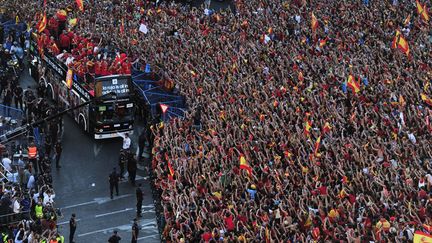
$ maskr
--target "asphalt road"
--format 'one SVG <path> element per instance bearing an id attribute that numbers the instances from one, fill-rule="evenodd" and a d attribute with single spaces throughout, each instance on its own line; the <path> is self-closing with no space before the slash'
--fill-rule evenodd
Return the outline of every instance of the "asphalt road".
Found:
<path id="1" fill-rule="evenodd" d="M 68 222 L 72 213 L 75 213 L 78 220 L 75 242 L 105 242 L 111 235 L 113 230 L 117 230 L 122 238 L 122 242 L 127 242 L 131 240 L 131 226 L 136 214 L 136 205 L 135 188 L 127 181 L 121 182 L 119 186 L 120 196 L 110 199 L 109 190 L 108 175 L 118 163 L 119 151 L 121 147 L 121 139 L 95 140 L 80 130 L 72 119 L 64 116 L 63 151 L 60 163 L 62 168 L 58 170 L 53 168 L 53 178 L 56 195 L 55 202 L 57 207 L 61 208 L 64 218 L 59 220 L 60 230 L 67 238 L 69 234 L 69 227 Z M 144 194 L 143 209 L 143 217 L 138 220 L 141 228 L 139 236 L 141 242 L 160 242 L 154 210 L 154 206 L 149 181 L 144 176 L 144 171 L 138 171 L 137 184 L 141 182 Z"/>
<path id="2" fill-rule="evenodd" d="M 55 206 L 61 209 L 63 217 L 58 220 L 60 234 L 64 235 L 67 243 L 69 235 L 69 221 L 71 214 L 75 213 L 78 221 L 74 241 L 78 243 L 101 242 L 106 242 L 116 229 L 123 242 L 130 242 L 132 222 L 136 215 L 136 203 L 135 188 L 128 182 L 121 182 L 119 186 L 119 197 L 114 196 L 114 200 L 110 200 L 108 176 L 114 166 L 118 166 L 119 151 L 121 147 L 121 139 L 95 140 L 83 132 L 69 116 L 64 115 L 64 130 L 62 138 L 63 151 L 60 163 L 62 168 L 56 171 L 54 163 L 52 168 L 53 176 L 53 186 L 56 193 Z M 161 242 L 157 226 L 152 195 L 149 182 L 144 176 L 145 172 L 138 169 L 137 176 L 137 184 L 141 183 L 144 196 L 142 212 L 143 217 L 138 220 L 141 227 L 139 235 L 139 242 Z M 36 83 L 29 75 L 27 68 L 20 76 L 20 83 L 23 88 L 36 88 Z M 136 130 L 141 130 L 137 126 Z"/>

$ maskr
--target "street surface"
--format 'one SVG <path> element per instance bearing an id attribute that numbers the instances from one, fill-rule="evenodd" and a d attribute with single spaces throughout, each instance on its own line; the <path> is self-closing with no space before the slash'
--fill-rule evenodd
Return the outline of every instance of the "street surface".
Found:
<path id="1" fill-rule="evenodd" d="M 65 115 L 64 120 L 65 129 L 63 136 L 63 146 L 64 150 L 61 159 L 61 169 L 57 170 L 53 167 L 53 178 L 56 195 L 55 202 L 57 207 L 61 208 L 64 218 L 59 220 L 60 231 L 68 238 L 69 228 L 68 221 L 74 212 L 78 221 L 75 242 L 102 242 L 107 240 L 116 229 L 124 242 L 129 242 L 131 238 L 131 226 L 136 214 L 136 203 L 135 188 L 128 181 L 120 182 L 119 187 L 120 197 L 114 196 L 114 200 L 110 200 L 108 176 L 114 166 L 118 165 L 119 150 L 121 146 L 121 139 L 95 140 L 80 130 L 72 119 Z M 139 236 L 140 242 L 160 242 L 158 232 L 149 180 L 143 177 L 145 172 L 138 170 L 137 184 L 142 183 L 144 196 L 142 216 L 139 221 L 141 228 Z"/>
<path id="2" fill-rule="evenodd" d="M 69 116 L 63 116 L 64 124 L 63 141 L 62 139 L 63 151 L 60 163 L 62 168 L 58 170 L 52 164 L 53 186 L 56 193 L 55 206 L 62 209 L 63 218 L 58 219 L 59 230 L 65 237 L 67 243 L 69 238 L 69 220 L 72 213 L 76 213 L 77 225 L 74 241 L 78 243 L 101 242 L 106 242 L 116 229 L 123 242 L 130 242 L 132 222 L 136 215 L 136 203 L 135 188 L 128 181 L 120 182 L 119 187 L 120 196 L 110 200 L 108 176 L 114 166 L 118 166 L 119 151 L 121 147 L 121 138 L 105 140 L 95 140 L 83 132 Z M 152 196 L 149 180 L 144 177 L 145 171 L 138 170 L 136 184 L 142 183 L 144 198 L 142 212 L 143 217 L 138 220 L 141 227 L 139 235 L 139 242 L 160 242 L 159 234 L 156 221 Z M 29 86 L 34 89 L 37 85 L 29 75 L 27 68 L 20 78 L 20 84 L 25 89 Z M 133 141 L 134 145 L 138 141 Z"/>

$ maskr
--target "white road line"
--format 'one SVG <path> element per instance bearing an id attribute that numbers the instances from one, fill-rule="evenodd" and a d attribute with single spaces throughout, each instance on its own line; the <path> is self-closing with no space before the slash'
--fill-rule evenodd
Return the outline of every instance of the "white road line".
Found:
<path id="1" fill-rule="evenodd" d="M 149 238 L 153 238 L 158 237 L 159 234 L 152 234 L 154 235 L 143 236 L 145 237 L 140 237 L 137 239 L 138 241 Z"/>
<path id="2" fill-rule="evenodd" d="M 111 227 L 94 231 L 89 232 L 80 234 L 78 234 L 78 237 L 81 237 L 98 233 L 112 233 L 113 230 L 131 232 L 132 222 L 131 224 L 127 224 L 114 227 Z M 143 220 L 139 220 L 141 221 L 140 224 L 141 228 L 145 228 L 147 229 L 152 228 L 156 230 L 157 230 L 157 223 L 155 219 L 147 220 L 149 219 L 145 219 Z"/>
<path id="3" fill-rule="evenodd" d="M 95 215 L 95 218 L 97 218 L 110 215 L 124 212 L 129 211 L 134 209 L 132 208 L 124 208 L 126 209 L 111 212 L 102 214 Z"/>
<path id="4" fill-rule="evenodd" d="M 69 223 L 69 221 L 64 221 L 66 222 L 57 223 L 57 225 L 64 225 Z M 75 220 L 76 222 L 81 221 L 81 219 L 77 219 Z"/>
<path id="5" fill-rule="evenodd" d="M 92 201 L 88 202 L 77 204 L 64 207 L 61 209 L 65 209 L 77 207 L 91 204 L 96 203 L 96 201 Z"/>
<path id="6" fill-rule="evenodd" d="M 101 204 L 106 203 L 111 201 L 120 199 L 132 196 L 132 194 L 124 194 L 126 195 L 121 195 L 117 197 L 114 197 L 114 199 L 110 199 L 110 197 L 108 197 L 94 198 L 93 201 L 86 202 L 78 204 L 66 206 L 61 208 L 61 209 L 65 209 L 74 208 L 76 207 L 88 205 L 98 203 L 96 204 Z"/>

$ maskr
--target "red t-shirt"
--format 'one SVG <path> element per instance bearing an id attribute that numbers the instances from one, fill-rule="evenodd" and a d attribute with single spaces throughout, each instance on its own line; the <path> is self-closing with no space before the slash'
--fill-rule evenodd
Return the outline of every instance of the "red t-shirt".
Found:
<path id="1" fill-rule="evenodd" d="M 205 242 L 209 242 L 212 238 L 212 236 L 211 232 L 206 232 L 202 234 L 202 238 Z"/>
<path id="2" fill-rule="evenodd" d="M 68 35 L 64 34 L 61 34 L 59 38 L 60 46 L 61 47 L 65 47 L 63 48 L 69 47 L 69 46 L 71 43 L 71 41 Z"/>
<path id="3" fill-rule="evenodd" d="M 231 214 L 229 217 L 225 217 L 224 222 L 225 220 L 225 225 L 228 230 L 229 231 L 233 231 L 235 227 L 233 220 L 233 216 Z"/>

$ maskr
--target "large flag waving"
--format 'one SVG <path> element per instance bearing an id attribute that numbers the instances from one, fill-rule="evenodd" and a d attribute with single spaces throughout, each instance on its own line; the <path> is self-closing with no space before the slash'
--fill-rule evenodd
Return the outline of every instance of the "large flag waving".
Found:
<path id="1" fill-rule="evenodd" d="M 416 0 L 416 4 L 417 10 L 418 13 L 425 22 L 428 22 L 429 20 L 429 16 L 427 11 L 426 4 L 422 5 L 421 4 L 418 0 Z"/>
<path id="2" fill-rule="evenodd" d="M 414 243 L 432 243 L 432 236 L 428 234 L 424 233 L 421 231 L 416 231 L 414 235 L 413 242 Z"/>
<path id="3" fill-rule="evenodd" d="M 353 75 L 349 75 L 347 82 L 347 86 L 351 88 L 354 93 L 358 93 L 360 90 L 360 86 L 359 82 L 356 82 L 354 77 Z"/>
<path id="4" fill-rule="evenodd" d="M 321 136 L 319 136 L 316 141 L 314 147 L 314 156 L 317 156 L 319 149 L 321 141 Z"/>
<path id="5" fill-rule="evenodd" d="M 396 33 L 392 43 L 391 47 L 395 49 L 396 48 L 400 49 L 403 52 L 408 56 L 409 56 L 409 52 L 410 52 L 409 48 L 408 43 L 404 37 L 402 35 L 399 30 L 396 30 Z"/>
<path id="6" fill-rule="evenodd" d="M 252 168 L 250 167 L 243 154 L 240 154 L 240 159 L 239 157 L 240 163 L 240 164 L 239 168 L 242 169 L 247 170 L 249 175 L 253 174 L 252 173 Z"/>
<path id="7" fill-rule="evenodd" d="M 80 11 L 84 11 L 84 5 L 83 0 L 76 0 L 76 2 L 77 6 Z"/>
<path id="8" fill-rule="evenodd" d="M 314 33 L 318 27 L 318 21 L 316 17 L 312 11 L 311 16 L 311 28 Z"/>
<path id="9" fill-rule="evenodd" d="M 41 21 L 39 23 L 38 28 L 38 32 L 40 33 L 44 31 L 46 27 L 47 23 L 47 19 L 46 14 L 45 12 L 44 15 L 42 17 Z"/>
<path id="10" fill-rule="evenodd" d="M 432 106 L 432 99 L 427 96 L 423 93 L 421 95 L 422 102 L 423 101 L 430 106 Z"/>

